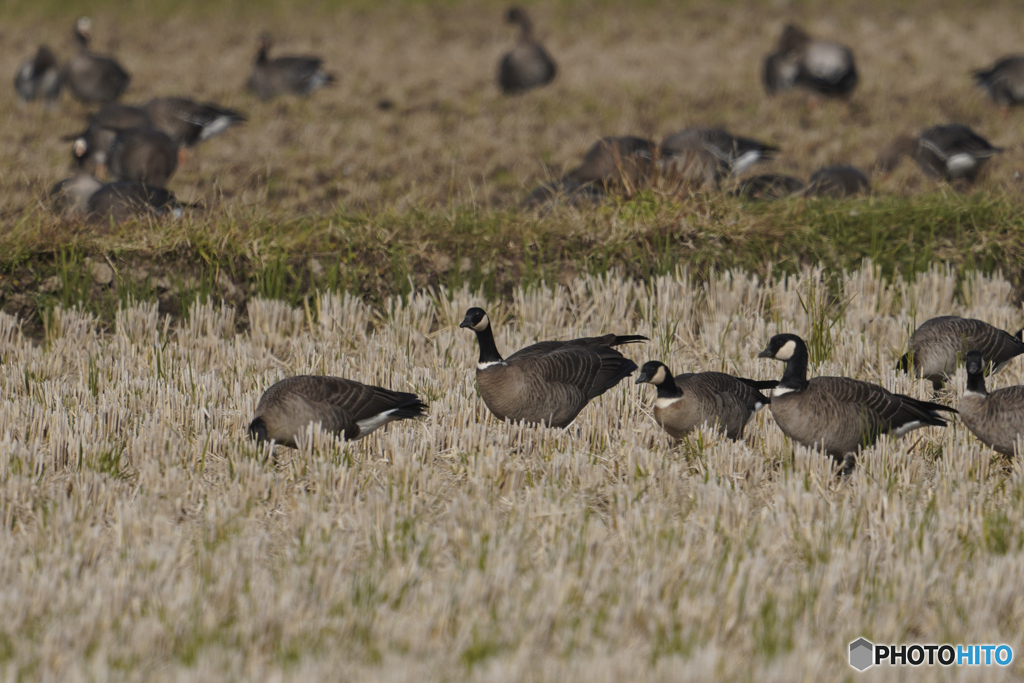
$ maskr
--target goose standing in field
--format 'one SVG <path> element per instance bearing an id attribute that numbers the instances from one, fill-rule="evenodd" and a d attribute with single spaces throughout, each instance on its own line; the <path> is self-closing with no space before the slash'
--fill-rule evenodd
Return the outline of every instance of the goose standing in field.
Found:
<path id="1" fill-rule="evenodd" d="M 248 120 L 241 113 L 209 103 L 198 103 L 190 99 L 179 97 L 158 97 L 147 102 L 143 109 L 152 121 L 152 127 L 165 133 L 181 148 L 189 148 Z"/>
<path id="2" fill-rule="evenodd" d="M 183 213 L 183 207 L 169 190 L 132 181 L 120 181 L 103 185 L 89 197 L 86 207 L 86 218 L 94 222 L 111 222 L 118 224 L 131 220 L 147 217 L 160 217 L 171 215 L 175 218 L 180 218 Z"/>
<path id="3" fill-rule="evenodd" d="M 24 63 L 17 71 L 14 83 L 16 92 L 21 102 L 28 102 L 42 97 L 50 105 L 59 98 L 62 86 L 61 74 L 56 57 L 47 45 L 41 45 L 32 59 Z"/>
<path id="4" fill-rule="evenodd" d="M 834 198 L 843 198 L 860 194 L 867 193 L 870 189 L 870 182 L 866 175 L 855 167 L 846 165 L 825 166 L 812 174 L 805 192 L 805 196 L 810 196 Z"/>
<path id="5" fill-rule="evenodd" d="M 557 69 L 556 64 L 540 42 L 533 37 L 531 21 L 523 8 L 514 7 L 509 9 L 506 15 L 506 23 L 519 25 L 519 33 L 517 45 L 501 59 L 498 72 L 498 83 L 505 95 L 516 94 L 548 84 L 554 79 Z"/>
<path id="6" fill-rule="evenodd" d="M 670 179 L 696 180 L 710 187 L 716 187 L 722 178 L 728 175 L 739 175 L 759 161 L 771 159 L 779 148 L 757 140 L 735 136 L 721 128 L 711 127 L 690 127 L 667 136 L 660 145 L 659 157 L 663 175 Z"/>
<path id="7" fill-rule="evenodd" d="M 806 32 L 794 25 L 787 25 L 780 36 L 775 51 L 767 56 L 764 61 L 762 76 L 764 87 L 769 95 L 794 87 L 800 87 L 814 94 L 827 97 L 844 97 L 852 93 L 858 82 L 858 76 L 852 49 L 837 43 L 812 39 Z"/>
<path id="8" fill-rule="evenodd" d="M 937 411 L 956 412 L 953 408 L 890 392 L 881 386 L 845 377 L 817 377 L 807 380 L 808 351 L 801 337 L 792 334 L 774 335 L 758 357 L 778 359 L 786 363 L 782 379 L 774 390 L 771 402 L 772 415 L 782 431 L 793 440 L 808 447 L 821 450 L 842 464 L 843 472 L 848 473 L 854 465 L 852 457 L 861 447 L 869 447 L 882 435 L 890 432 L 900 436 L 923 426 L 945 426 L 946 422 Z"/>
<path id="9" fill-rule="evenodd" d="M 92 21 L 87 17 L 82 17 L 76 22 L 74 34 L 79 46 L 78 52 L 68 61 L 63 70 L 63 81 L 74 98 L 86 104 L 98 103 L 103 104 L 115 101 L 124 93 L 130 83 L 130 76 L 113 57 L 95 54 L 89 51 L 88 46 L 92 32 Z"/>
<path id="10" fill-rule="evenodd" d="M 108 169 L 113 180 L 131 181 L 159 187 L 164 187 L 177 169 L 179 156 L 177 144 L 166 134 L 155 129 L 134 127 L 119 131 L 110 147 L 108 158 Z"/>
<path id="11" fill-rule="evenodd" d="M 918 327 L 910 338 L 908 353 L 903 355 L 897 366 L 897 370 L 914 373 L 918 377 L 931 381 L 935 392 L 941 391 L 945 378 L 953 375 L 957 366 L 970 349 L 981 353 L 986 370 L 990 365 L 995 373 L 1014 358 L 1024 353 L 1024 328 L 1013 335 L 980 320 L 951 316 L 942 316 L 927 320 Z"/>
<path id="12" fill-rule="evenodd" d="M 128 128 L 152 128 L 152 121 L 147 113 L 142 108 L 116 103 L 109 103 L 101 108 L 92 118 L 88 126 L 83 132 L 69 136 L 63 139 L 73 140 L 72 153 L 78 167 L 101 176 L 105 175 L 108 155 L 111 147 L 119 132 Z"/>
<path id="13" fill-rule="evenodd" d="M 1000 59 L 987 69 L 976 70 L 972 75 L 977 85 L 987 90 L 991 99 L 999 106 L 1004 119 L 1007 115 L 1009 107 L 1024 104 L 1024 55 L 1012 55 Z"/>
<path id="14" fill-rule="evenodd" d="M 308 95 L 325 86 L 334 83 L 335 77 L 322 69 L 323 59 L 311 56 L 287 56 L 270 59 L 267 54 L 272 44 L 271 36 L 266 32 L 259 36 L 257 43 L 257 54 L 251 75 L 247 83 L 247 89 L 254 93 L 262 100 L 268 100 L 283 94 Z"/>
<path id="15" fill-rule="evenodd" d="M 394 391 L 337 377 L 308 375 L 290 377 L 276 383 L 265 391 L 258 404 L 255 416 L 248 429 L 250 435 L 260 441 L 272 441 L 297 449 L 297 440 L 309 424 L 320 423 L 324 431 L 341 436 L 350 441 L 360 439 L 391 422 L 424 416 L 428 406 L 414 394 Z"/>
<path id="16" fill-rule="evenodd" d="M 1003 388 L 990 393 L 986 390 L 984 372 L 988 364 L 980 352 L 972 350 L 967 355 L 965 362 L 967 377 L 966 389 L 958 406 L 958 411 L 963 422 L 978 439 L 1001 454 L 1008 456 L 1014 456 L 1016 439 L 1024 432 L 1024 386 L 1019 385 Z"/>
<path id="17" fill-rule="evenodd" d="M 970 183 L 975 181 L 987 161 L 996 154 L 1005 150 L 994 146 L 966 125 L 951 124 L 932 127 L 925 130 L 916 138 L 905 136 L 899 137 L 879 154 L 875 167 L 885 175 L 894 170 L 904 156 L 910 156 L 927 175 L 951 182 L 958 180 Z"/>
<path id="18" fill-rule="evenodd" d="M 616 186 L 629 193 L 647 185 L 653 166 L 654 143 L 646 139 L 633 136 L 603 137 L 587 151 L 580 165 L 566 173 L 562 180 L 565 187 L 571 191 L 588 184 L 606 189 Z"/>
<path id="19" fill-rule="evenodd" d="M 805 189 L 805 183 L 797 178 L 786 175 L 769 173 L 754 176 L 744 180 L 734 192 L 734 195 L 748 199 L 759 199 L 766 200 L 779 199 L 796 195 Z"/>
<path id="20" fill-rule="evenodd" d="M 653 413 L 655 419 L 672 438 L 680 439 L 704 423 L 720 425 L 730 439 L 737 440 L 742 438 L 745 426 L 753 415 L 771 400 L 759 390 L 775 388 L 777 381 L 759 381 L 736 377 L 718 372 L 685 373 L 674 377 L 668 367 L 656 360 L 643 364 L 635 384 L 648 383 L 656 387 L 657 396 Z"/>
<path id="21" fill-rule="evenodd" d="M 480 350 L 476 372 L 477 386 L 486 406 L 498 419 L 533 424 L 543 423 L 551 427 L 565 427 L 572 422 L 588 402 L 606 392 L 637 369 L 637 365 L 612 347 L 648 340 L 644 336 L 611 334 L 567 341 L 544 341 L 525 347 L 503 360 L 496 347 L 489 318 L 482 308 L 469 308 L 460 326 L 475 331 Z"/>

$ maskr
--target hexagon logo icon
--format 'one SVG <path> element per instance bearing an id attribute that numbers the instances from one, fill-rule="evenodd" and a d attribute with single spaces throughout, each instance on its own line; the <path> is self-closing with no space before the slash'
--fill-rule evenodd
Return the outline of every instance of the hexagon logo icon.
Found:
<path id="1" fill-rule="evenodd" d="M 859 671 L 863 671 L 873 665 L 873 644 L 862 637 L 850 643 L 849 662 L 851 666 Z"/>

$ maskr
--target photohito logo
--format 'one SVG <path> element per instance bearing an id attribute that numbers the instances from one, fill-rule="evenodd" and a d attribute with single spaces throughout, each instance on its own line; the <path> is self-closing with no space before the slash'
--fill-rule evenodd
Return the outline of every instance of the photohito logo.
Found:
<path id="1" fill-rule="evenodd" d="M 1013 651 L 1008 645 L 978 644 L 973 645 L 925 644 L 899 645 L 876 645 L 862 637 L 849 643 L 849 664 L 860 672 L 872 666 L 887 663 L 891 666 L 919 666 L 923 665 L 960 666 L 1007 666 L 1013 661 Z"/>

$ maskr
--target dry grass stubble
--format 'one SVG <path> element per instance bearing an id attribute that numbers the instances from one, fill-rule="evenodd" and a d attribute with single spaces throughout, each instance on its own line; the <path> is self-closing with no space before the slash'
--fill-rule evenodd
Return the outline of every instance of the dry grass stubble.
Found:
<path id="1" fill-rule="evenodd" d="M 180 325 L 169 326 L 150 303 L 123 309 L 110 331 L 75 310 L 57 310 L 41 346 L 21 336 L 17 320 L 0 314 L 0 516 L 6 529 L 0 563 L 0 655 L 8 672 L 49 680 L 127 679 L 566 680 L 836 680 L 847 674 L 846 643 L 862 634 L 876 642 L 1003 642 L 1024 653 L 1024 473 L 983 447 L 957 422 L 868 450 L 850 481 L 837 484 L 824 457 L 787 443 L 764 410 L 738 444 L 706 429 L 676 448 L 649 417 L 650 391 L 625 382 L 596 401 L 565 431 L 496 423 L 472 386 L 476 341 L 456 325 L 469 305 L 489 306 L 505 353 L 536 340 L 611 332 L 648 334 L 652 342 L 628 351 L 638 362 L 659 357 L 675 370 L 720 369 L 758 378 L 778 377 L 781 365 L 753 357 L 774 332 L 804 333 L 834 317 L 832 354 L 812 372 L 848 374 L 925 398 L 931 389 L 892 371 L 913 325 L 935 314 L 961 312 L 1016 330 L 1023 317 L 1002 277 L 972 276 L 958 295 L 951 274 L 936 269 L 907 284 L 882 282 L 870 266 L 840 279 L 842 315 L 828 297 L 821 270 L 769 282 L 730 272 L 696 283 L 683 272 L 646 286 L 616 278 L 576 280 L 569 286 L 518 293 L 506 307 L 459 290 L 444 296 L 421 291 L 376 311 L 348 296 L 324 295 L 306 311 L 263 299 L 249 302 L 250 331 L 236 334 L 233 308 L 198 304 Z M 244 430 L 262 390 L 281 377 L 306 372 L 336 374 L 418 393 L 432 404 L 428 419 L 397 424 L 348 446 L 312 428 L 302 449 L 268 452 L 247 439 Z M 1019 362 L 994 379 L 995 387 L 1024 381 Z M 985 670 L 985 680 L 1010 680 L 1023 674 L 1017 661 L 1009 670 Z M 972 677 L 964 670 L 931 672 L 945 681 Z M 960 372 L 947 401 L 964 389 Z"/>

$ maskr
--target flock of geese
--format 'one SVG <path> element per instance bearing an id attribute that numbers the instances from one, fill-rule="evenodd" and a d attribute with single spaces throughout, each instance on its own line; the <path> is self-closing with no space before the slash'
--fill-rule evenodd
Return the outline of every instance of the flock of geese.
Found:
<path id="1" fill-rule="evenodd" d="M 795 334 L 776 334 L 757 356 L 785 362 L 781 380 L 759 381 L 717 372 L 673 374 L 665 364 L 655 359 L 644 364 L 635 382 L 651 384 L 658 390 L 652 416 L 676 440 L 704 424 L 720 428 L 730 439 L 740 440 L 752 415 L 768 405 L 779 428 L 794 441 L 832 457 L 841 474 L 852 473 L 858 452 L 886 434 L 901 436 L 922 427 L 944 427 L 948 420 L 941 413 L 957 414 L 976 437 L 1002 455 L 1013 456 L 1017 438 L 1024 434 L 1024 385 L 987 392 L 984 374 L 997 371 L 1024 351 L 1024 329 L 1012 335 L 979 320 L 948 316 L 929 319 L 916 330 L 897 368 L 931 381 L 936 393 L 961 362 L 967 367 L 967 387 L 957 408 L 894 393 L 878 385 L 847 377 L 807 377 L 809 356 L 805 342 Z M 475 333 L 480 351 L 475 373 L 478 391 L 489 411 L 500 420 L 562 428 L 570 426 L 589 402 L 602 395 L 639 368 L 616 348 L 648 340 L 644 336 L 608 334 L 565 341 L 544 341 L 526 347 L 505 358 L 498 351 L 486 311 L 473 306 L 459 325 Z M 273 384 L 262 396 L 248 431 L 255 439 L 295 447 L 310 424 L 319 423 L 322 429 L 355 441 L 392 421 L 421 417 L 428 408 L 417 396 L 336 377 L 298 375 Z"/>
<path id="2" fill-rule="evenodd" d="M 188 148 L 246 120 L 242 114 L 216 105 L 179 98 L 158 98 L 140 107 L 117 104 L 132 78 L 114 58 L 89 51 L 93 23 L 83 16 L 73 27 L 79 50 L 62 66 L 51 49 L 44 45 L 16 73 L 15 88 L 22 101 L 41 99 L 55 103 L 64 88 L 81 103 L 102 105 L 84 132 L 72 137 L 76 175 L 58 184 L 52 192 L 59 210 L 71 216 L 120 221 L 142 214 L 181 214 L 182 207 L 165 188 Z M 735 177 L 781 151 L 777 147 L 714 127 L 691 127 L 668 136 L 659 145 L 646 138 L 630 136 L 601 138 L 584 156 L 580 164 L 559 179 L 531 191 L 522 204 L 533 207 L 561 201 L 577 205 L 600 201 L 612 190 L 628 195 L 647 186 L 677 192 L 700 187 L 716 190 L 727 177 Z M 838 43 L 816 39 L 795 25 L 785 27 L 773 51 L 763 59 L 762 80 L 768 95 L 798 87 L 814 98 L 848 98 L 860 81 L 852 49 Z M 888 175 L 905 156 L 913 159 L 927 175 L 957 184 L 973 183 L 991 156 L 1003 151 L 963 124 L 930 127 L 915 136 L 901 136 L 878 155 L 874 171 Z M 285 94 L 307 95 L 335 81 L 320 58 L 308 56 L 270 57 L 271 36 L 261 34 L 247 89 L 263 101 Z M 870 191 L 869 174 L 846 164 L 819 168 L 806 182 L 793 176 L 771 173 L 744 178 L 736 187 L 735 194 L 754 199 L 770 199 L 796 195 L 842 197 Z M 534 35 L 532 23 L 524 9 L 515 6 L 507 11 L 506 22 L 518 27 L 518 42 L 499 62 L 497 80 L 504 94 L 515 95 L 551 83 L 558 71 L 554 59 Z M 974 72 L 974 78 L 1003 110 L 1024 102 L 1024 57 L 1003 57 L 989 68 Z"/>

